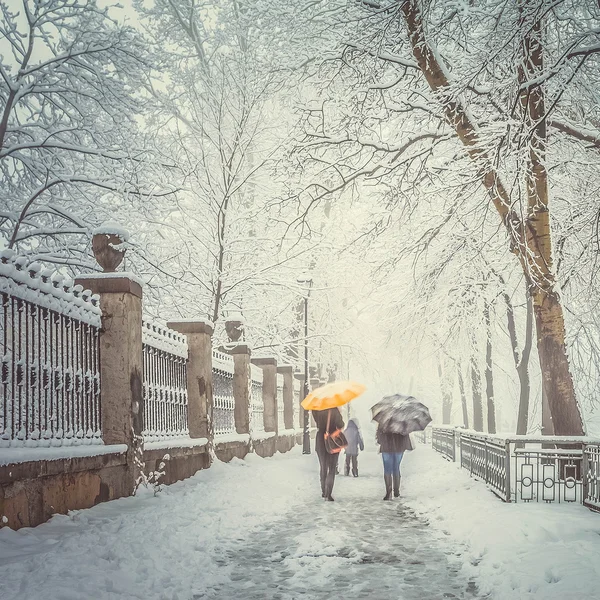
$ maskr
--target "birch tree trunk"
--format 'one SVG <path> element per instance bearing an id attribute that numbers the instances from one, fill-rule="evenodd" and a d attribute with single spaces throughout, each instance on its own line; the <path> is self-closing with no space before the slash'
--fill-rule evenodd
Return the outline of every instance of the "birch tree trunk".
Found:
<path id="1" fill-rule="evenodd" d="M 462 373 L 462 366 L 459 362 L 457 365 L 457 370 L 459 389 L 461 400 L 464 427 L 468 429 L 469 427 L 469 420 L 467 398 L 466 394 L 464 381 Z"/>
<path id="2" fill-rule="evenodd" d="M 406 23 L 414 57 L 428 84 L 443 107 L 447 122 L 452 126 L 471 159 L 479 166 L 482 180 L 508 234 L 511 251 L 518 257 L 529 286 L 535 314 L 538 350 L 544 388 L 552 416 L 556 435 L 583 435 L 583 425 L 576 399 L 566 351 L 564 316 L 552 267 L 552 251 L 548 197 L 547 175 L 543 161 L 545 148 L 546 130 L 543 87 L 533 81 L 543 68 L 543 53 L 540 22 L 530 29 L 523 45 L 523 76 L 530 85 L 525 86 L 528 118 L 535 128 L 530 140 L 529 161 L 527 172 L 528 209 L 525 221 L 514 211 L 513 204 L 492 160 L 478 136 L 477 125 L 464 107 L 452 94 L 446 72 L 435 51 L 427 42 L 418 0 L 405 0 L 400 7 Z M 525 5 L 536 0 L 522 0 Z"/>
<path id="3" fill-rule="evenodd" d="M 496 418 L 493 383 L 493 373 L 491 329 L 490 311 L 490 307 L 487 301 L 485 301 L 484 310 L 484 318 L 486 326 L 486 368 L 485 372 L 486 386 L 487 410 L 487 424 L 489 433 L 496 433 Z"/>

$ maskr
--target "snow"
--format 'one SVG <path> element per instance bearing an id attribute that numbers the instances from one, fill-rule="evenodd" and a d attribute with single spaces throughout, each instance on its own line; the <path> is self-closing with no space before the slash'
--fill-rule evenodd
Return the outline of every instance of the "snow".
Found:
<path id="1" fill-rule="evenodd" d="M 481 594 L 497 600 L 563 600 L 569 598 L 595 598 L 600 584 L 600 516 L 577 504 L 569 505 L 524 504 L 504 503 L 494 496 L 484 484 L 473 479 L 456 465 L 445 460 L 430 448 L 419 446 L 414 453 L 416 461 L 407 460 L 403 465 L 413 475 L 406 478 L 406 500 L 416 513 L 428 518 L 432 526 L 447 535 L 453 547 L 462 546 L 465 550 L 459 553 L 462 571 L 466 576 L 475 578 Z M 413 468 L 418 460 L 420 477 Z"/>
<path id="2" fill-rule="evenodd" d="M 80 275 L 82 278 L 89 279 L 108 279 L 121 278 L 128 279 L 136 283 L 142 287 L 146 284 L 143 279 L 133 272 L 122 271 L 120 272 L 100 272 L 84 273 Z"/>
<path id="3" fill-rule="evenodd" d="M 148 442 L 144 442 L 144 450 L 158 450 L 176 448 L 186 448 L 199 447 L 207 445 L 209 440 L 206 438 L 198 438 L 181 437 L 177 438 L 170 438 L 163 440 Z"/>
<path id="4" fill-rule="evenodd" d="M 338 476 L 334 489 L 335 503 L 323 503 L 318 486 L 318 465 L 316 455 L 303 456 L 300 448 L 264 460 L 253 454 L 225 465 L 219 461 L 187 480 L 164 488 L 156 495 L 145 489 L 142 494 L 57 517 L 34 529 L 0 530 L 0 597 L 10 600 L 37 600 L 41 597 L 69 600 L 175 600 L 243 598 L 253 600 L 267 598 L 323 600 L 337 598 L 401 598 L 405 600 L 486 598 L 490 600 L 566 600 L 572 598 L 596 598 L 600 577 L 600 517 L 577 505 L 505 505 L 486 488 L 427 447 L 419 446 L 402 463 L 401 499 L 382 503 L 381 458 L 372 451 L 359 455 L 359 478 Z"/>
<path id="5" fill-rule="evenodd" d="M 115 235 L 119 237 L 123 242 L 127 241 L 129 237 L 129 231 L 118 223 L 111 221 L 107 221 L 102 224 L 96 228 L 92 231 L 92 235 Z"/>
<path id="6" fill-rule="evenodd" d="M 34 304 L 100 328 L 101 318 L 101 311 L 99 305 L 99 297 L 92 294 L 90 290 L 84 290 L 82 286 L 74 284 L 73 280 L 66 278 L 58 272 L 45 268 L 38 262 L 30 262 L 27 258 L 19 256 L 12 250 L 5 249 L 0 252 L 0 291 Z"/>
<path id="7" fill-rule="evenodd" d="M 269 439 L 275 436 L 277 434 L 273 431 L 252 431 L 251 436 L 252 440 L 257 441 Z"/>
<path id="8" fill-rule="evenodd" d="M 239 443 L 237 442 L 245 443 L 249 443 L 250 439 L 250 435 L 246 433 L 238 434 L 240 433 L 231 433 L 227 434 L 215 436 L 214 442 L 215 444 L 232 443 Z"/>
<path id="9" fill-rule="evenodd" d="M 109 445 L 95 444 L 93 445 L 63 446 L 55 447 L 0 448 L 0 466 L 2 466 L 32 461 L 68 459 L 111 454 L 121 454 L 127 452 L 127 444 Z"/>
<path id="10" fill-rule="evenodd" d="M 284 430 L 280 430 L 278 433 L 279 436 L 295 436 L 297 430 L 293 429 L 282 429 Z"/>
<path id="11" fill-rule="evenodd" d="M 186 359 L 188 358 L 188 346 L 186 336 L 166 327 L 143 318 L 142 325 L 142 342 L 152 347 Z"/>

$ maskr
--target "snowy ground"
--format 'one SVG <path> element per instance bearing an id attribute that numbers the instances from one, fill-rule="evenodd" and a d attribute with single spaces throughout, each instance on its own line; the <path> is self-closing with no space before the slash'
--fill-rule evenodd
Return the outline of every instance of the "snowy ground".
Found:
<path id="1" fill-rule="evenodd" d="M 319 496 L 315 456 L 303 457 L 298 450 L 268 459 L 253 457 L 227 465 L 218 463 L 187 481 L 165 488 L 160 494 L 120 500 L 56 518 L 36 529 L 0 530 L 0 599 L 5 600 L 108 600 L 279 599 L 400 599 L 485 598 L 501 600 L 595 598 L 600 585 L 600 517 L 578 506 L 505 505 L 478 483 L 426 447 L 418 447 L 403 463 L 403 497 L 395 502 L 383 503 L 380 458 L 369 452 L 359 458 L 360 478 L 338 477 L 334 492 L 336 503 L 325 503 Z"/>

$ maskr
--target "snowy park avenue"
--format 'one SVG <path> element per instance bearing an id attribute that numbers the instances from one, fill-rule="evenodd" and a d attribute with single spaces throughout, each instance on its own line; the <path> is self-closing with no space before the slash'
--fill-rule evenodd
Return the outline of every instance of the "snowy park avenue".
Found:
<path id="1" fill-rule="evenodd" d="M 0 532 L 0 596 L 5 600 L 81 600 L 92 597 L 96 600 L 291 599 L 368 599 L 429 600 L 485 598 L 503 600 L 565 600 L 596 597 L 600 575 L 600 519 L 590 519 L 581 507 L 564 505 L 557 507 L 501 504 L 481 483 L 476 482 L 421 444 L 407 457 L 403 469 L 403 497 L 391 503 L 381 503 L 380 458 L 371 450 L 362 455 L 360 477 L 338 477 L 335 503 L 323 503 L 318 493 L 316 456 L 304 457 L 298 451 L 264 460 L 250 454 L 245 461 L 217 464 L 188 480 L 166 488 L 154 497 L 151 493 L 60 516 L 34 530 Z"/>
<path id="2" fill-rule="evenodd" d="M 600 600 L 600 0 L 0 0 L 0 600 Z"/>

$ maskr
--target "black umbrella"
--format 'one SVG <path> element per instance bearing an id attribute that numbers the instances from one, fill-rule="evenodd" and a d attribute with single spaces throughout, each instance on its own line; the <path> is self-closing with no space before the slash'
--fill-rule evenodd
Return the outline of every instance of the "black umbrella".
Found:
<path id="1" fill-rule="evenodd" d="M 413 397 L 399 394 L 384 397 L 381 401 L 371 407 L 373 420 L 379 423 L 381 430 L 388 433 L 396 433 L 405 435 L 417 431 L 423 430 L 432 420 L 427 407 Z"/>

